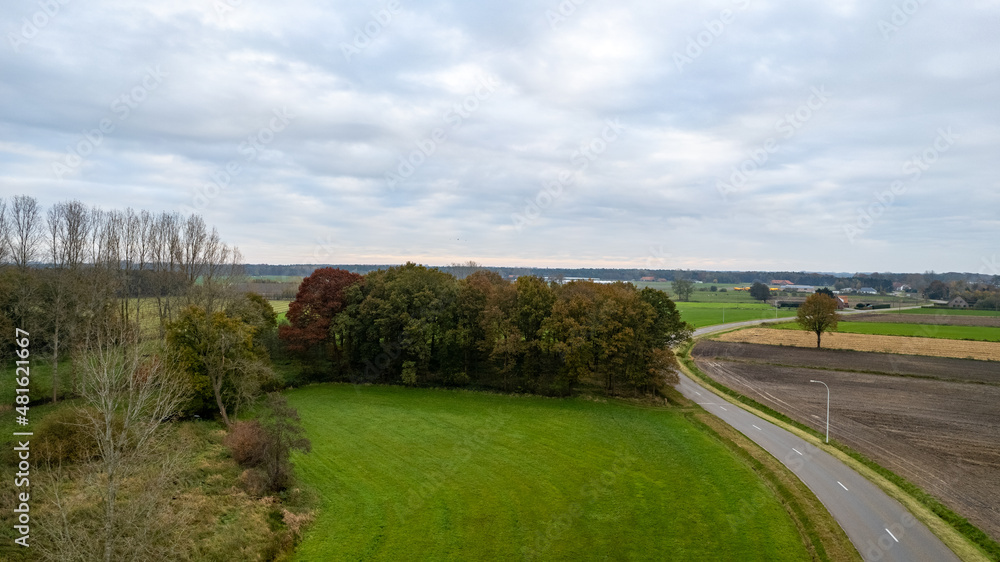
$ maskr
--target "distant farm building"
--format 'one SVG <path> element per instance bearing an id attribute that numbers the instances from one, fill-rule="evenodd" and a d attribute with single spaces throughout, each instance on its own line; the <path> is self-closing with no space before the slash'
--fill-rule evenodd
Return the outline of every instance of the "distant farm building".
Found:
<path id="1" fill-rule="evenodd" d="M 865 287 L 858 289 L 857 293 L 863 294 L 874 295 L 879 293 L 876 289 L 869 287 Z"/>
<path id="2" fill-rule="evenodd" d="M 652 276 L 645 276 L 640 278 L 640 281 L 645 282 L 651 282 L 655 281 L 655 278 Z"/>
<path id="3" fill-rule="evenodd" d="M 786 280 L 771 280 L 769 284 L 772 285 L 793 285 L 792 281 Z"/>
<path id="4" fill-rule="evenodd" d="M 836 298 L 838 305 L 838 309 L 844 309 L 849 308 L 848 298 L 839 294 Z"/>
<path id="5" fill-rule="evenodd" d="M 959 308 L 963 309 L 970 308 L 968 303 L 963 297 L 959 296 L 951 300 L 947 305 L 951 308 Z"/>

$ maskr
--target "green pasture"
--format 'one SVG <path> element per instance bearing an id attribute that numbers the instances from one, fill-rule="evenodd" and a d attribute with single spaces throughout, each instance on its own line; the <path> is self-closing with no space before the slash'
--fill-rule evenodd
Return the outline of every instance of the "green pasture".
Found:
<path id="1" fill-rule="evenodd" d="M 1000 342 L 1000 328 L 990 327 L 955 326 L 922 324 L 887 323 L 865 322 L 839 322 L 836 332 L 860 334 L 920 337 L 943 339 Z M 802 328 L 797 324 L 793 322 L 771 326 L 776 328 L 797 330 Z"/>
<path id="2" fill-rule="evenodd" d="M 803 560 L 809 557 L 789 516 L 756 474 L 721 443 L 678 411 L 613 402 L 502 395 L 456 391 L 326 384 L 301 388 L 287 393 L 291 404 L 297 408 L 313 447 L 311 454 L 295 454 L 297 477 L 320 496 L 320 510 L 297 550 L 296 560 L 579 560 L 612 559 L 743 560 Z"/>
<path id="3" fill-rule="evenodd" d="M 676 302 L 677 309 L 681 314 L 682 320 L 691 324 L 696 328 L 726 323 L 747 321 L 751 320 L 775 318 L 775 307 L 766 304 L 749 302 L 728 305 L 721 303 Z M 796 309 L 780 309 L 777 313 L 778 318 L 795 317 Z"/>
<path id="4" fill-rule="evenodd" d="M 933 308 L 927 307 L 925 308 L 903 310 L 898 312 L 909 314 L 934 315 L 969 316 L 994 317 L 998 316 L 998 312 L 994 310 L 977 310 L 963 309 Z"/>

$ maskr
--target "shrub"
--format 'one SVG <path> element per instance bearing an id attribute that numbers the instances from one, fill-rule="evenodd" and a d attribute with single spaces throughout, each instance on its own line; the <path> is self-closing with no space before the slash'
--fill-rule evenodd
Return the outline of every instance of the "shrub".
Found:
<path id="1" fill-rule="evenodd" d="M 293 477 L 293 467 L 289 459 L 292 449 L 308 452 L 312 449 L 309 440 L 304 437 L 297 411 L 287 405 L 287 401 L 279 395 L 270 395 L 267 400 L 265 411 L 259 420 L 240 421 L 233 425 L 223 442 L 239 465 L 246 469 L 240 477 L 240 482 L 249 493 L 259 496 L 284 490 L 291 484 Z"/>
<path id="2" fill-rule="evenodd" d="M 236 422 L 223 440 L 223 444 L 229 449 L 234 460 L 240 465 L 246 467 L 257 467 L 264 463 L 271 444 L 269 443 L 270 437 L 258 421 L 254 420 Z"/>
<path id="3" fill-rule="evenodd" d="M 75 408 L 64 408 L 52 412 L 43 418 L 35 431 L 38 436 L 34 449 L 42 460 L 49 462 L 56 463 L 76 462 L 89 460 L 97 454 L 97 443 L 85 425 L 84 419 L 79 410 Z"/>

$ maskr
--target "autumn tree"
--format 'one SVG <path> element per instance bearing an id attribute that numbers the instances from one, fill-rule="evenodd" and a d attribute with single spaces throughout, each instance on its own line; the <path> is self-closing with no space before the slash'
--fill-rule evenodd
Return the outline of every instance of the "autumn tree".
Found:
<path id="1" fill-rule="evenodd" d="M 357 303 L 354 342 L 360 364 L 370 378 L 414 384 L 428 381 L 433 374 L 453 375 L 461 361 L 461 355 L 456 337 L 456 313 L 455 306 L 458 288 L 455 277 L 434 268 L 428 268 L 411 262 L 402 266 L 370 272 L 354 298 L 362 299 Z"/>
<path id="2" fill-rule="evenodd" d="M 177 320 L 167 326 L 167 344 L 172 359 L 189 377 L 194 393 L 194 400 L 190 408 L 195 411 L 205 411 L 213 398 L 218 411 L 227 427 L 231 426 L 229 414 L 259 396 L 262 387 L 275 377 L 264 353 L 254 345 L 255 328 L 238 317 L 230 316 L 222 311 L 208 313 L 204 308 L 192 305 L 182 310 Z"/>
<path id="3" fill-rule="evenodd" d="M 516 298 L 514 322 L 523 339 L 522 348 L 521 375 L 525 382 L 537 391 L 541 386 L 551 384 L 545 380 L 557 368 L 557 358 L 548 351 L 552 348 L 553 335 L 544 329 L 545 320 L 551 315 L 553 305 L 556 299 L 553 289 L 541 278 L 533 276 L 520 276 L 514 283 Z"/>
<path id="4" fill-rule="evenodd" d="M 687 302 L 689 300 L 694 289 L 694 282 L 687 279 L 675 279 L 672 283 L 673 292 L 677 295 L 678 300 Z"/>
<path id="5" fill-rule="evenodd" d="M 804 303 L 798 308 L 797 319 L 798 324 L 805 330 L 815 332 L 817 339 L 817 348 L 821 348 L 821 337 L 824 331 L 836 330 L 839 319 L 837 300 L 822 293 L 815 293 L 808 297 Z"/>
<path id="6" fill-rule="evenodd" d="M 358 274 L 335 268 L 320 268 L 303 280 L 286 316 L 290 324 L 280 328 L 279 336 L 286 344 L 289 350 L 299 352 L 321 349 L 329 356 L 341 355 L 348 342 L 350 335 L 342 330 L 331 331 L 331 324 L 335 316 L 343 310 L 347 303 L 346 292 L 348 288 L 364 279 Z"/>

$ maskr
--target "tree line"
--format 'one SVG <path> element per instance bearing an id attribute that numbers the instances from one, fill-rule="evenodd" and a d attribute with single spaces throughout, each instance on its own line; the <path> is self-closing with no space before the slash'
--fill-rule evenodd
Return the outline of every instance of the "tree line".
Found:
<path id="1" fill-rule="evenodd" d="M 478 270 L 461 279 L 437 269 L 410 263 L 361 275 L 335 268 L 321 268 L 303 281 L 278 336 L 317 377 L 331 380 L 414 385 L 471 386 L 563 396 L 586 384 L 610 394 L 653 392 L 674 381 L 672 345 L 689 338 L 693 328 L 682 321 L 674 304 L 664 292 L 649 288 L 640 290 L 628 283 L 599 284 L 591 282 L 549 283 L 536 276 L 522 276 L 511 282 L 490 270 Z"/>
<path id="2" fill-rule="evenodd" d="M 75 200 L 59 202 L 45 210 L 34 197 L 22 195 L 0 200 L 0 333 L 12 332 L 15 325 L 32 333 L 35 342 L 49 353 L 54 376 L 53 399 L 57 398 L 60 358 L 74 350 L 88 348 L 98 326 L 115 318 L 130 323 L 144 316 L 153 317 L 161 338 L 167 327 L 185 306 L 198 305 L 211 310 L 223 306 L 229 285 L 237 281 L 242 261 L 239 250 L 224 243 L 215 229 L 209 229 L 201 216 L 126 210 L 103 210 Z M 8 352 L 11 340 L 3 339 L 0 344 Z"/>
<path id="3" fill-rule="evenodd" d="M 0 198 L 0 332 L 11 336 L 0 340 L 1 349 L 10 352 L 17 327 L 30 348 L 30 403 L 21 405 L 31 422 L 33 498 L 32 559 L 58 560 L 185 559 L 177 540 L 192 530 L 190 515 L 177 511 L 180 462 L 173 419 L 217 412 L 228 429 L 225 443 L 244 470 L 239 483 L 254 495 L 270 494 L 290 484 L 289 452 L 293 449 L 309 450 L 293 411 L 276 395 L 261 403 L 260 396 L 281 386 L 270 366 L 269 353 L 277 345 L 275 316 L 271 305 L 260 296 L 238 292 L 245 285 L 239 249 L 225 243 L 201 216 L 139 210 L 104 210 L 75 200 L 59 202 L 46 209 L 29 195 Z M 232 420 L 237 410 L 255 403 L 260 413 L 257 420 Z M 43 417 L 36 414 L 39 402 L 73 398 Z M 17 490 L 8 482 L 0 486 L 5 505 L 14 505 Z M 36 394 L 50 374 L 51 398 Z M 9 514 L 0 517 L 9 529 Z"/>

